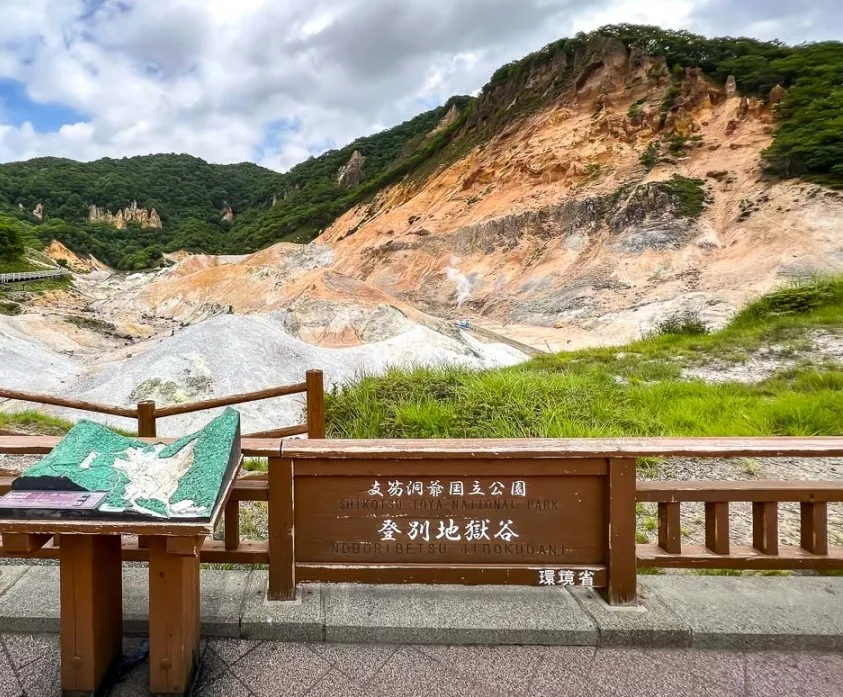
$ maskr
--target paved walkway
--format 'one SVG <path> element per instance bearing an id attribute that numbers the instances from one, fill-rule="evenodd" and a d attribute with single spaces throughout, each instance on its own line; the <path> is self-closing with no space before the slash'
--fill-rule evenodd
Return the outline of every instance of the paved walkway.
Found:
<path id="1" fill-rule="evenodd" d="M 843 654 L 815 652 L 778 653 L 770 652 L 728 652 L 682 649 L 643 650 L 582 647 L 474 647 L 361 645 L 260 642 L 232 639 L 217 639 L 204 642 L 202 666 L 193 695 L 197 697 L 631 697 L 838 697 L 843 694 Z M 0 697 L 60 697 L 58 639 L 53 635 L 3 635 L 0 659 Z M 146 694 L 147 664 L 140 663 L 111 691 L 111 697 L 139 697 Z M 138 640 L 126 640 L 125 651 L 135 651 Z"/>

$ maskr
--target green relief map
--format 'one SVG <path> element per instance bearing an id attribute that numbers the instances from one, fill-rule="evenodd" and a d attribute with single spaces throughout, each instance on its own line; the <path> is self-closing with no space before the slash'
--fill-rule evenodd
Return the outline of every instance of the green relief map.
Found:
<path id="1" fill-rule="evenodd" d="M 236 463 L 232 455 L 233 448 L 239 443 L 239 412 L 229 408 L 199 431 L 178 440 L 169 445 L 144 443 L 115 433 L 106 427 L 86 420 L 78 422 L 49 454 L 27 470 L 13 483 L 12 490 L 74 490 L 109 493 L 98 512 L 182 519 L 198 519 L 210 517 L 227 474 Z"/>

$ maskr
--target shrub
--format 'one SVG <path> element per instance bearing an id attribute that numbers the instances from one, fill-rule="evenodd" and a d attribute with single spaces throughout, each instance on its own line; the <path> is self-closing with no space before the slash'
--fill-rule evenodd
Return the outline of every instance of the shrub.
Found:
<path id="1" fill-rule="evenodd" d="M 640 161 L 647 171 L 653 169 L 659 162 L 660 149 L 659 142 L 654 141 L 649 144 L 647 148 L 641 156 Z"/>
<path id="2" fill-rule="evenodd" d="M 679 175 L 674 175 L 670 180 L 664 183 L 665 190 L 670 194 L 677 206 L 680 215 L 690 218 L 698 218 L 710 200 L 709 195 L 704 187 L 704 180 L 688 178 Z"/>
<path id="3" fill-rule="evenodd" d="M 687 310 L 686 312 L 675 314 L 664 319 L 655 326 L 654 334 L 663 336 L 668 335 L 677 335 L 694 336 L 703 335 L 709 333 L 709 329 L 696 313 Z"/>
<path id="4" fill-rule="evenodd" d="M 630 120 L 633 121 L 637 120 L 641 115 L 643 111 L 643 106 L 646 101 L 646 98 L 642 98 L 631 105 L 628 110 L 627 115 Z"/>
<path id="5" fill-rule="evenodd" d="M 9 301 L 0 301 L 0 315 L 14 316 L 19 315 L 23 312 L 22 306 L 17 303 Z"/>

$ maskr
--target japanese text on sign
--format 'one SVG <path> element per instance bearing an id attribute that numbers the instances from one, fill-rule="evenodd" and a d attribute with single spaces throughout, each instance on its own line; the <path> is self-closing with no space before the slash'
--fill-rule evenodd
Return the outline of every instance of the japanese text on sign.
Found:
<path id="1" fill-rule="evenodd" d="M 527 497 L 526 482 L 522 480 L 513 481 L 508 483 L 495 481 L 484 487 L 477 480 L 467 483 L 461 480 L 445 482 L 438 480 L 429 481 L 426 486 L 423 481 L 415 481 L 387 480 L 383 486 L 380 480 L 375 480 L 368 492 L 369 496 L 376 497 L 428 496 L 436 498 L 444 495 L 457 496 L 503 496 L 507 494 L 511 496 L 522 497 Z"/>
<path id="2" fill-rule="evenodd" d="M 578 572 L 570 569 L 542 569 L 538 571 L 538 585 L 543 586 L 559 586 L 568 587 L 578 585 L 586 587 L 592 587 L 594 583 L 594 572 L 590 570 L 583 570 Z"/>
<path id="3" fill-rule="evenodd" d="M 500 520 L 493 528 L 497 528 L 497 532 L 490 538 L 490 527 L 491 521 L 487 519 L 477 520 L 469 520 L 462 526 L 449 517 L 447 524 L 444 520 L 434 521 L 433 533 L 431 533 L 431 520 L 415 521 L 410 521 L 404 529 L 400 527 L 399 523 L 391 519 L 385 519 L 377 531 L 381 536 L 381 541 L 396 541 L 401 534 L 405 534 L 410 541 L 418 539 L 427 542 L 431 541 L 431 534 L 435 535 L 434 539 L 456 542 L 463 540 L 469 541 L 498 539 L 507 542 L 519 537 L 514 528 L 513 520 Z"/>

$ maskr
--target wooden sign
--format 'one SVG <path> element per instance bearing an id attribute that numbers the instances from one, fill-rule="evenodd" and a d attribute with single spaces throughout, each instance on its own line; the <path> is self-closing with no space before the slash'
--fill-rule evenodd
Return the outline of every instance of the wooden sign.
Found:
<path id="1" fill-rule="evenodd" d="M 435 580 L 435 569 L 466 567 L 460 581 L 471 582 L 471 567 L 489 570 L 477 576 L 477 582 L 490 582 L 490 572 L 511 571 L 494 577 L 510 582 L 549 586 L 605 586 L 606 530 L 606 462 L 584 462 L 572 471 L 542 463 L 537 467 L 523 461 L 495 474 L 477 474 L 479 462 L 463 468 L 459 462 L 444 462 L 432 467 L 429 460 L 409 475 L 406 461 L 393 474 L 386 463 L 344 461 L 340 467 L 318 469 L 315 463 L 309 465 L 295 474 L 295 546 L 297 563 L 304 567 L 353 568 L 369 572 L 366 580 L 377 580 L 376 568 L 405 567 L 411 579 Z M 427 574 L 413 576 L 411 566 L 425 566 Z M 443 573 L 443 582 L 454 577 Z"/>

